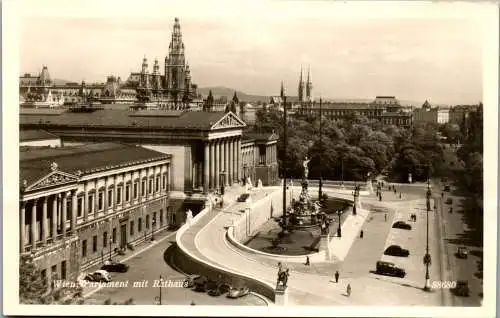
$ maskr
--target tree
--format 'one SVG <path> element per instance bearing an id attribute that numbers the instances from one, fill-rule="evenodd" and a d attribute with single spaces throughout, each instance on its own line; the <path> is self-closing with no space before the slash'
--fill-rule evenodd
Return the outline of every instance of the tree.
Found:
<path id="1" fill-rule="evenodd" d="M 42 298 L 47 292 L 48 287 L 45 279 L 41 277 L 41 272 L 35 265 L 31 257 L 29 256 L 22 255 L 20 259 L 19 270 L 19 291 L 20 303 L 25 304 L 38 304 L 42 303 Z"/>
<path id="2" fill-rule="evenodd" d="M 80 286 L 74 287 L 50 288 L 45 277 L 42 277 L 41 272 L 34 262 L 31 256 L 21 255 L 19 266 L 19 295 L 21 304 L 83 304 L 84 300 L 81 298 L 82 294 L 82 289 Z"/>

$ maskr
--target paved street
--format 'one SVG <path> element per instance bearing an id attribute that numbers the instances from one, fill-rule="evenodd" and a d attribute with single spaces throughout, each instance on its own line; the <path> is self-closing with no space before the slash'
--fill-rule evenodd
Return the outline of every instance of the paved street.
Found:
<path id="1" fill-rule="evenodd" d="M 133 298 L 135 304 L 146 305 L 156 304 L 159 296 L 159 288 L 152 288 L 155 279 L 159 279 L 160 274 L 164 279 L 174 282 L 180 282 L 185 276 L 168 265 L 165 259 L 169 256 L 168 249 L 171 245 L 171 241 L 175 240 L 175 236 L 173 235 L 162 242 L 155 245 L 129 260 L 125 262 L 131 266 L 127 273 L 111 273 L 112 281 L 129 281 L 129 286 L 126 288 L 103 288 L 93 294 L 87 299 L 89 304 L 103 304 L 106 299 L 111 298 L 111 301 L 120 303 L 128 299 Z M 199 293 L 187 288 L 177 287 L 167 287 L 162 289 L 162 305 L 190 305 L 193 300 L 196 305 L 236 305 L 259 306 L 264 306 L 267 304 L 261 299 L 253 295 L 248 295 L 237 300 L 229 299 L 224 296 L 212 297 L 205 293 Z M 148 281 L 148 287 L 138 288 L 132 287 L 133 282 L 140 282 L 143 281 Z"/>
<path id="2" fill-rule="evenodd" d="M 443 202 L 444 239 L 445 247 L 448 259 L 449 280 L 468 280 L 470 291 L 470 297 L 459 297 L 452 294 L 451 296 L 454 306 L 480 306 L 482 301 L 478 294 L 482 292 L 482 283 L 480 279 L 474 275 L 478 272 L 478 262 L 482 257 L 483 250 L 481 246 L 474 246 L 475 244 L 466 239 L 466 233 L 468 229 L 464 219 L 463 208 L 461 203 L 462 197 L 452 194 L 454 190 L 452 186 L 451 192 L 445 192 L 444 201 L 448 198 L 452 198 L 453 204 L 446 204 Z M 467 259 L 458 259 L 455 254 L 459 246 L 463 246 L 469 249 L 469 254 Z M 450 206 L 453 208 L 453 213 L 449 213 Z"/>

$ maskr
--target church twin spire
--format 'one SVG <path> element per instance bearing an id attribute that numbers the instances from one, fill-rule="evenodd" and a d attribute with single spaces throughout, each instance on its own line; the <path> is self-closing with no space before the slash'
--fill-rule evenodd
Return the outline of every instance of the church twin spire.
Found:
<path id="1" fill-rule="evenodd" d="M 308 81 L 304 82 L 303 75 L 303 68 L 301 67 L 299 82 L 298 90 L 298 94 L 299 102 L 311 102 L 313 98 L 312 97 L 312 87 L 313 89 L 312 82 L 310 72 L 310 67 L 308 67 L 307 80 Z"/>

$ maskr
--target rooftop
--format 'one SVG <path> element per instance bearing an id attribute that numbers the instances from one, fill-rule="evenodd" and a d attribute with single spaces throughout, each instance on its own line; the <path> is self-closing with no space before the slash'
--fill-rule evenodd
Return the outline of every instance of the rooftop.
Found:
<path id="1" fill-rule="evenodd" d="M 28 130 L 20 130 L 20 141 L 31 141 L 40 140 L 55 139 L 59 139 L 59 137 L 44 130 L 38 129 L 32 129 Z"/>
<path id="2" fill-rule="evenodd" d="M 152 161 L 171 158 L 171 155 L 162 153 L 141 147 L 114 143 L 96 143 L 70 147 L 50 148 L 33 148 L 20 151 L 20 177 L 21 185 L 25 179 L 27 184 L 30 185 L 51 172 L 51 166 L 55 161 L 59 171 L 77 175 L 78 173 L 86 174 L 109 169 L 120 166 L 127 166 L 144 162 Z"/>
<path id="3" fill-rule="evenodd" d="M 86 113 L 59 111 L 41 112 L 37 109 L 27 110 L 21 110 L 20 117 L 20 127 L 28 127 L 36 125 L 47 125 L 53 127 L 61 126 L 62 127 L 98 127 L 121 128 L 129 128 L 133 127 L 144 128 L 183 129 L 194 130 L 208 130 L 226 114 L 223 112 L 197 112 L 159 111 L 153 110 L 139 111 L 135 111 L 127 109 L 110 109 L 107 108 L 90 113 Z"/>

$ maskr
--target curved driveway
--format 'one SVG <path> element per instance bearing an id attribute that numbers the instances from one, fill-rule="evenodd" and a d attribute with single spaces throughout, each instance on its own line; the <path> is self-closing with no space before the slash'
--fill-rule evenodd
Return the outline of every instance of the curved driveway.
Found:
<path id="1" fill-rule="evenodd" d="M 226 239 L 226 226 L 231 223 L 234 214 L 238 212 L 244 203 L 236 203 L 222 211 L 215 210 L 207 214 L 194 226 L 187 230 L 181 239 L 185 247 L 198 256 L 209 262 L 239 273 L 246 276 L 254 277 L 274 285 L 277 277 L 277 266 L 271 266 L 256 255 L 248 255 L 232 246 Z M 302 273 L 292 271 L 289 279 L 288 298 L 291 303 L 296 304 L 321 305 L 349 305 L 354 298 L 346 298 L 341 295 L 346 288 L 341 284 L 335 284 L 330 282 L 331 277 Z M 348 195 L 339 195 L 341 197 L 352 198 Z"/>
<path id="2" fill-rule="evenodd" d="M 213 210 L 202 218 L 196 225 L 187 230 L 181 239 L 184 246 L 199 257 L 210 263 L 227 268 L 229 270 L 267 282 L 274 285 L 277 278 L 277 266 L 270 265 L 269 261 L 253 254 L 251 255 L 239 250 L 228 242 L 226 238 L 226 227 L 242 207 L 243 203 L 237 203 L 222 210 Z M 332 282 L 331 277 L 301 272 L 291 271 L 288 290 L 288 300 L 290 304 L 297 305 L 351 305 L 364 303 L 363 295 L 354 293 L 349 297 L 345 297 L 344 293 L 347 281 L 341 281 L 338 285 Z M 362 202 L 387 206 L 382 202 L 376 201 L 374 197 L 364 197 Z M 336 197 L 351 199 L 350 195 L 335 193 Z M 343 232 L 350 231 L 343 227 Z M 333 192 L 325 189 L 325 192 Z M 390 206 L 394 207 L 394 203 Z"/>

